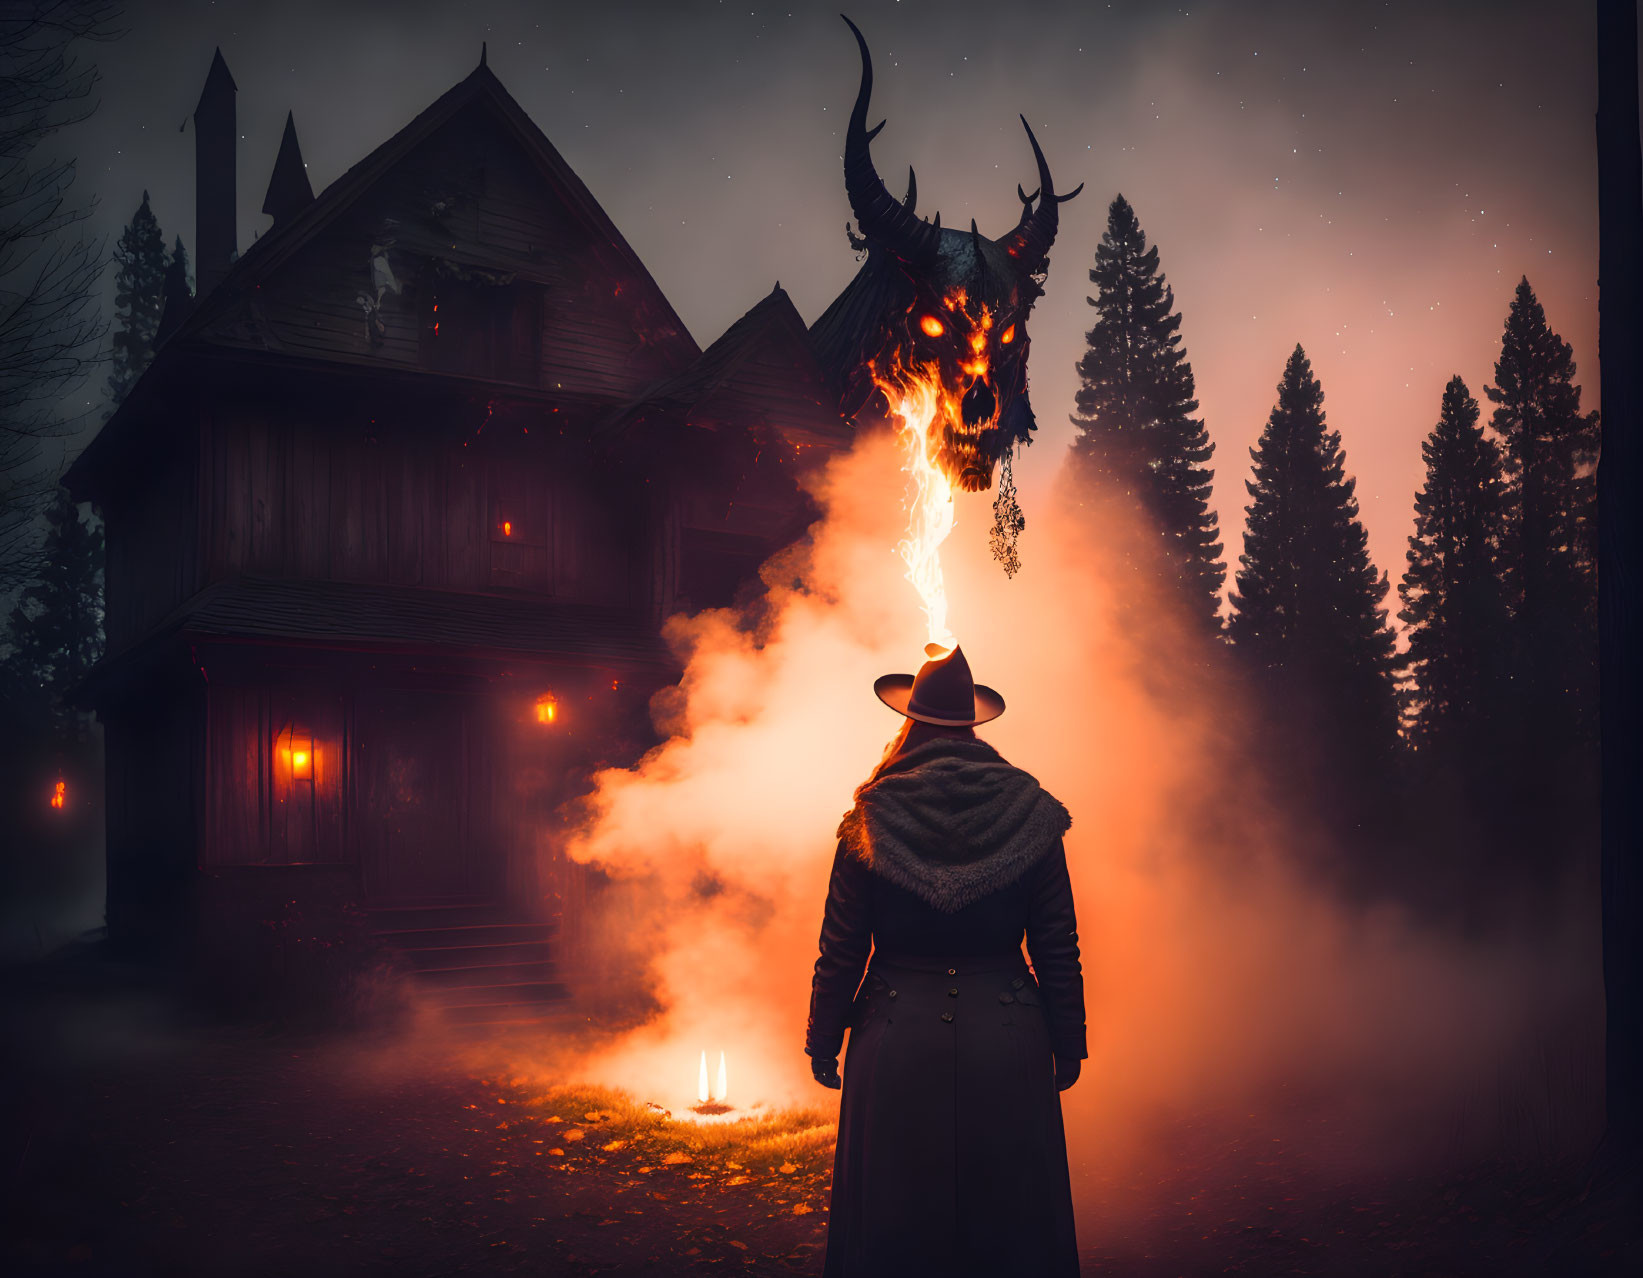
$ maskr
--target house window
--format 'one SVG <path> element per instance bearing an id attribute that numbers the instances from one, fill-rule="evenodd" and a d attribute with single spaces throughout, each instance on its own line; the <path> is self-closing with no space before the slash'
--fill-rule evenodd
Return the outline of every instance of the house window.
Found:
<path id="1" fill-rule="evenodd" d="M 534 386 L 539 380 L 542 297 L 541 286 L 493 273 L 436 263 L 427 273 L 422 293 L 422 363 L 431 370 Z"/>
<path id="2" fill-rule="evenodd" d="M 551 493 L 546 474 L 515 454 L 493 455 L 488 471 L 489 497 L 490 582 L 491 586 L 550 594 L 553 587 L 553 535 Z"/>

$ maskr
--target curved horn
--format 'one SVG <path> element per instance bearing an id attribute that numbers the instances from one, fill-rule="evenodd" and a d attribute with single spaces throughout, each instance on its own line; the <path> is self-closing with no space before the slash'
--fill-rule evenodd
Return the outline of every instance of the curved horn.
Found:
<path id="1" fill-rule="evenodd" d="M 906 205 L 893 199 L 876 170 L 870 154 L 870 141 L 884 126 L 883 122 L 870 131 L 865 127 L 872 86 L 872 65 L 866 41 L 854 23 L 844 18 L 858 42 L 862 63 L 862 81 L 848 124 L 844 161 L 847 194 L 862 236 L 907 262 L 925 262 L 936 255 L 940 232 L 913 214 L 910 199 Z"/>
<path id="2" fill-rule="evenodd" d="M 1029 196 L 1018 183 L 1018 197 L 1023 205 L 1021 213 L 1018 219 L 1017 230 L 1026 223 L 1032 214 L 1034 201 L 1038 198 L 1040 192 L 1036 190 Z"/>
<path id="3" fill-rule="evenodd" d="M 1058 206 L 1080 194 L 1083 184 L 1066 195 L 1056 195 L 1047 161 L 1023 115 L 1022 122 L 1033 150 L 1038 169 L 1041 200 L 1029 216 L 1024 206 L 1022 221 L 1012 233 L 1000 241 L 1001 246 L 1029 273 L 1047 255 L 1057 233 L 1059 217 Z M 1018 195 L 1022 196 L 1025 206 L 1026 198 L 1018 186 Z"/>

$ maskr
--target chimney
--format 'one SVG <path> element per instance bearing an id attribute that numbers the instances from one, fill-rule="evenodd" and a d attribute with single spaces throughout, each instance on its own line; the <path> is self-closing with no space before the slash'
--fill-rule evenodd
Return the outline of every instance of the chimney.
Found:
<path id="1" fill-rule="evenodd" d="M 236 100 L 237 88 L 218 47 L 194 115 L 196 144 L 196 254 L 197 296 L 205 297 L 227 272 L 237 252 L 235 217 L 236 161 Z"/>
<path id="2" fill-rule="evenodd" d="M 310 204 L 314 198 L 301 155 L 292 113 L 288 112 L 283 136 L 262 209 L 278 225 Z"/>

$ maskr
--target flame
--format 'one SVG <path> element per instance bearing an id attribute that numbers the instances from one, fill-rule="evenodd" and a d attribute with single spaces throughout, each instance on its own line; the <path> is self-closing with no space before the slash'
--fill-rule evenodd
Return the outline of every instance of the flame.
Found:
<path id="1" fill-rule="evenodd" d="M 904 454 L 904 469 L 913 479 L 907 530 L 896 549 L 918 594 L 927 622 L 929 641 L 949 650 L 958 643 L 947 624 L 948 605 L 939 552 L 955 524 L 954 487 L 979 490 L 987 485 L 972 478 L 978 437 L 997 423 L 996 398 L 992 420 L 963 427 L 965 397 L 977 382 L 990 381 L 989 334 L 996 323 L 990 307 L 981 304 L 972 312 L 965 291 L 959 289 L 941 299 L 946 310 L 962 313 L 972 325 L 964 344 L 970 358 L 959 358 L 956 365 L 969 384 L 957 387 L 943 377 L 941 362 L 930 360 L 909 364 L 896 354 L 885 369 L 874 363 L 868 365 L 874 384 L 882 392 L 895 419 Z M 923 315 L 919 322 L 924 332 L 934 338 L 947 330 L 936 316 Z M 1006 343 L 1014 338 L 1013 324 L 1000 339 Z"/>
<path id="2" fill-rule="evenodd" d="M 944 393 L 938 365 L 931 363 L 916 371 L 897 366 L 889 378 L 873 369 L 874 382 L 885 395 L 898 426 L 898 434 L 903 447 L 905 471 L 912 477 L 912 488 L 907 529 L 896 549 L 906 568 L 906 576 L 919 595 L 931 641 L 949 649 L 958 642 L 946 624 L 948 606 L 939 550 L 956 524 L 952 481 L 931 458 L 931 432 L 941 409 Z M 949 405 L 949 415 L 957 418 L 957 403 Z"/>
<path id="3" fill-rule="evenodd" d="M 63 809 L 66 804 L 66 782 L 60 778 L 55 784 L 50 799 L 50 806 L 54 809 Z M 721 1061 L 721 1081 L 723 1067 Z"/>
<path id="4" fill-rule="evenodd" d="M 721 1050 L 714 1093 L 714 1100 L 721 1103 L 725 1101 L 727 1094 L 727 1084 L 726 1061 L 725 1052 Z"/>
<path id="5" fill-rule="evenodd" d="M 537 722 L 546 725 L 551 725 L 555 723 L 557 718 L 557 699 L 553 693 L 544 693 L 535 700 L 535 711 Z"/>

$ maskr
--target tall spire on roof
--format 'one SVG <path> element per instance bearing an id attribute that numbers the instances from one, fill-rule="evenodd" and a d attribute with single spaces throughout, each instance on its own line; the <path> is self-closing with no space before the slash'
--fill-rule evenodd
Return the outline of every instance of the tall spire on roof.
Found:
<path id="1" fill-rule="evenodd" d="M 237 132 L 236 123 L 236 86 L 219 47 L 214 55 L 194 116 L 196 151 L 196 267 L 199 296 L 204 297 L 227 272 L 236 255 L 235 185 Z"/>
<path id="2" fill-rule="evenodd" d="M 314 197 L 301 154 L 292 112 L 288 112 L 284 132 L 263 205 L 261 210 L 274 218 L 276 225 L 298 212 L 312 202 Z"/>

